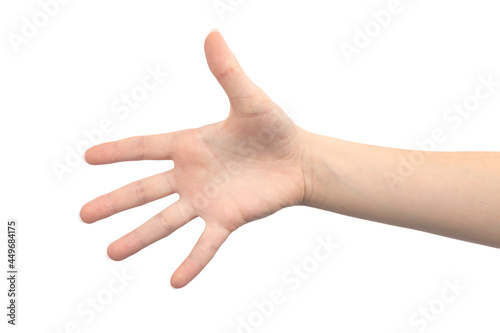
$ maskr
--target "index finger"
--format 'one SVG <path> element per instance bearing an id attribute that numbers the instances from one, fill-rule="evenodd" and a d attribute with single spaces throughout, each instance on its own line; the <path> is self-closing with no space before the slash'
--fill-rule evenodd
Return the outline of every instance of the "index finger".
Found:
<path id="1" fill-rule="evenodd" d="M 88 163 L 93 165 L 106 164 L 124 161 L 151 160 L 165 160 L 172 159 L 173 145 L 176 135 L 176 133 L 163 134 L 132 137 L 120 140 L 105 143 L 94 146 L 88 149 L 85 154 L 85 159 Z"/>

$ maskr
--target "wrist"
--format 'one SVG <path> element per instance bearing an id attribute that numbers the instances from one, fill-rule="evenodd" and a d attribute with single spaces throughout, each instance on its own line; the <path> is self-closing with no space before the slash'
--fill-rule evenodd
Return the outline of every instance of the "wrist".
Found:
<path id="1" fill-rule="evenodd" d="M 318 178 L 316 172 L 316 168 L 318 165 L 323 163 L 318 152 L 321 148 L 318 144 L 318 135 L 301 129 L 304 145 L 302 156 L 302 166 L 304 186 L 303 194 L 303 198 L 300 204 L 306 206 L 314 206 L 314 202 L 316 201 L 316 193 L 318 189 Z"/>
<path id="2" fill-rule="evenodd" d="M 337 159 L 331 157 L 340 155 L 341 145 L 343 141 L 302 130 L 304 133 L 304 150 L 302 160 L 302 166 L 304 182 L 304 193 L 301 205 L 324 209 L 326 208 L 327 202 L 332 200 L 338 193 L 341 184 L 337 165 Z"/>

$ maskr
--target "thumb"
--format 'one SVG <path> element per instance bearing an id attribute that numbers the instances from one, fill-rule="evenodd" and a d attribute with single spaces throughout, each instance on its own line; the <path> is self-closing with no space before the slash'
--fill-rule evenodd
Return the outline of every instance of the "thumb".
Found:
<path id="1" fill-rule="evenodd" d="M 210 32 L 205 41 L 205 52 L 208 65 L 212 73 L 225 91 L 231 103 L 241 99 L 257 97 L 263 93 L 248 77 L 244 72 L 237 60 L 227 45 L 221 34 L 216 30 Z"/>

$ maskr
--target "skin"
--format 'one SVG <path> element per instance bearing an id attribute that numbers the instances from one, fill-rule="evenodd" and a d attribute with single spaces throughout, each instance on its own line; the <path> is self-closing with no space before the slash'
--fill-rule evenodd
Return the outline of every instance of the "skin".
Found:
<path id="1" fill-rule="evenodd" d="M 137 228 L 109 245 L 108 256 L 114 260 L 122 260 L 170 234 L 196 217 L 201 217 L 206 223 L 205 229 L 192 251 L 171 277 L 171 285 L 176 288 L 184 287 L 206 266 L 229 235 L 235 230 L 248 222 L 266 217 L 283 208 L 295 205 L 305 205 L 347 215 L 437 234 L 500 248 L 500 155 L 495 152 L 438 152 L 421 154 L 422 159 L 411 175 L 395 179 L 387 176 L 396 174 L 402 159 L 419 152 L 360 144 L 313 134 L 299 127 L 258 87 L 245 74 L 218 31 L 213 31 L 206 37 L 205 50 L 208 66 L 228 96 L 230 104 L 229 116 L 225 120 L 199 128 L 165 134 L 134 137 L 91 147 L 85 154 L 86 162 L 94 165 L 137 160 L 174 160 L 174 169 L 135 182 L 97 198 L 84 205 L 80 213 L 81 219 L 87 223 L 92 223 L 122 211 L 177 193 L 180 199 Z"/>

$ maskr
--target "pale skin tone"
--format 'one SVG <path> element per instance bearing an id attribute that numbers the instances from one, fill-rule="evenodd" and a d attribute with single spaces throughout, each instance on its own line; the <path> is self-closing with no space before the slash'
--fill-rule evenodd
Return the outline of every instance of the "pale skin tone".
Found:
<path id="1" fill-rule="evenodd" d="M 209 34 L 205 42 L 205 51 L 209 68 L 228 96 L 230 104 L 229 117 L 223 121 L 199 128 L 165 134 L 135 137 L 94 146 L 86 152 L 85 160 L 94 165 L 137 160 L 173 160 L 175 168 L 130 184 L 93 200 L 83 206 L 80 215 L 84 222 L 92 223 L 120 212 L 177 193 L 179 199 L 136 229 L 110 244 L 107 251 L 112 260 L 122 260 L 170 234 L 196 217 L 201 217 L 206 223 L 205 229 L 192 251 L 171 277 L 171 285 L 176 288 L 184 287 L 206 266 L 229 235 L 239 227 L 249 222 L 266 217 L 283 208 L 295 205 L 305 205 L 338 213 L 500 248 L 500 154 L 496 152 L 438 152 L 418 155 L 423 158 L 409 176 L 401 177 L 398 173 L 402 158 L 408 158 L 414 151 L 365 145 L 317 135 L 300 128 L 258 87 L 245 74 L 218 31 Z"/>

